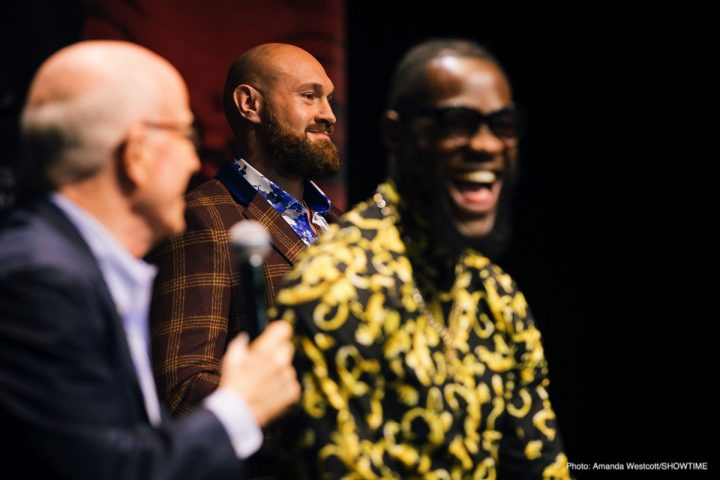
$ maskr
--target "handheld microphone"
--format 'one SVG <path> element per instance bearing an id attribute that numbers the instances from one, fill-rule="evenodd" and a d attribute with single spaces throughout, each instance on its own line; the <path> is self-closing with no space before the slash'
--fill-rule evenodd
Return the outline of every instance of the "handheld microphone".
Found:
<path id="1" fill-rule="evenodd" d="M 267 303 L 263 267 L 264 261 L 271 248 L 270 242 L 271 238 L 266 228 L 258 222 L 253 220 L 242 220 L 234 225 L 229 232 L 229 240 L 232 253 L 239 268 L 242 284 L 246 292 L 244 306 L 245 315 L 250 332 L 251 337 L 255 337 L 261 333 L 267 325 L 268 321 L 267 312 Z"/>

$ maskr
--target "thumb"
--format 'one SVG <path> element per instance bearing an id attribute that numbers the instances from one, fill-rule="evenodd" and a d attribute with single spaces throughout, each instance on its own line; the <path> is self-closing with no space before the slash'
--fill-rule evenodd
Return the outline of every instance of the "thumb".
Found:
<path id="1" fill-rule="evenodd" d="M 240 363 L 244 360 L 248 353 L 249 338 L 247 333 L 242 332 L 235 337 L 229 344 L 224 358 L 224 362 L 230 362 L 234 364 Z"/>

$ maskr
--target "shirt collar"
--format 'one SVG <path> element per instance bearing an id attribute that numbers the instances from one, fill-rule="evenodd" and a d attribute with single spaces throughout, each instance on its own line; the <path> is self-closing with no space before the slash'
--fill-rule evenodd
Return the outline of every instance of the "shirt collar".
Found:
<path id="1" fill-rule="evenodd" d="M 242 158 L 238 158 L 224 164 L 218 172 L 217 177 L 231 192 L 238 201 L 245 205 L 249 204 L 256 191 L 269 201 L 276 211 L 282 214 L 287 214 L 291 212 L 304 213 L 305 209 L 301 202 L 275 184 Z M 312 181 L 306 179 L 303 199 L 313 212 L 324 214 L 331 209 L 331 199 Z"/>

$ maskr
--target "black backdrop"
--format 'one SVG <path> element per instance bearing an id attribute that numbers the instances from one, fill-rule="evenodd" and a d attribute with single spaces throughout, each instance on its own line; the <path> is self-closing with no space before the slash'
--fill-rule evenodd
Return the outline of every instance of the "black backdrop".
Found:
<path id="1" fill-rule="evenodd" d="M 574 7 L 522 2 L 466 2 L 448 0 L 432 3 L 348 2 L 349 133 L 348 180 L 351 203 L 363 199 L 384 176 L 385 164 L 377 128 L 392 67 L 411 44 L 431 36 L 468 36 L 493 49 L 513 79 L 517 101 L 529 111 L 529 129 L 522 143 L 522 179 L 516 207 L 515 236 L 510 250 L 499 263 L 515 277 L 526 294 L 543 333 L 552 379 L 551 392 L 571 462 L 700 461 L 715 462 L 718 397 L 712 393 L 717 377 L 717 311 L 715 239 L 711 234 L 718 222 L 714 198 L 718 156 L 715 91 L 720 84 L 714 63 L 718 62 L 717 22 L 706 4 L 632 6 L 605 2 L 580 3 Z M 16 157 L 14 123 L 23 87 L 39 62 L 57 48 L 77 38 L 82 19 L 78 1 L 33 1 L 14 4 L 21 17 L 2 16 L 0 60 L 1 110 L 0 165 L 13 165 Z"/>
<path id="2" fill-rule="evenodd" d="M 715 395 L 717 336 L 710 333 L 717 327 L 715 244 L 710 235 L 718 221 L 714 198 L 718 156 L 714 94 L 719 84 L 714 64 L 718 59 L 717 24 L 706 5 L 636 6 L 594 2 L 574 7 L 518 2 L 462 2 L 448 0 L 425 5 L 420 1 L 401 8 L 388 2 L 349 2 L 349 178 L 350 204 L 365 197 L 385 174 L 385 164 L 377 126 L 392 68 L 408 46 L 432 36 L 467 36 L 494 50 L 512 78 L 517 101 L 529 111 L 529 129 L 521 145 L 522 176 L 512 248 L 499 263 L 520 282 L 542 330 L 551 371 L 551 392 L 571 461 L 589 463 L 708 461 L 718 457 L 706 436 L 713 436 L 718 401 Z M 592 476 L 577 471 L 578 479 Z"/>

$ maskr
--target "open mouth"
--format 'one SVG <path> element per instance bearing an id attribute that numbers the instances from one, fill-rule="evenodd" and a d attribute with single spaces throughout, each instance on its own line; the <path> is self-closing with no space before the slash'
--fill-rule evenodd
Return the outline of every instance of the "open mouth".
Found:
<path id="1" fill-rule="evenodd" d="M 487 170 L 474 170 L 476 171 L 461 172 L 457 172 L 452 175 L 453 181 L 459 183 L 465 183 L 475 185 L 485 185 L 489 186 L 496 181 L 497 177 L 495 172 Z"/>
<path id="2" fill-rule="evenodd" d="M 488 170 L 473 170 L 471 171 L 456 171 L 451 173 L 448 188 L 451 199 L 457 208 L 469 214 L 488 214 L 494 211 L 502 184 L 501 176 L 496 172 Z"/>

